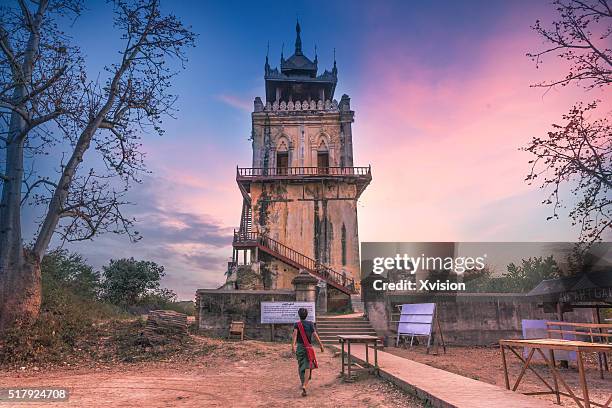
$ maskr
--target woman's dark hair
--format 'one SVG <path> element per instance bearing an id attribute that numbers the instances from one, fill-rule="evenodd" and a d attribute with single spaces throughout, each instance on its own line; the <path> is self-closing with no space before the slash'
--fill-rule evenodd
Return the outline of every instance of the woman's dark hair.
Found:
<path id="1" fill-rule="evenodd" d="M 308 310 L 305 308 L 301 308 L 298 310 L 298 314 L 301 320 L 305 320 L 308 315 Z"/>

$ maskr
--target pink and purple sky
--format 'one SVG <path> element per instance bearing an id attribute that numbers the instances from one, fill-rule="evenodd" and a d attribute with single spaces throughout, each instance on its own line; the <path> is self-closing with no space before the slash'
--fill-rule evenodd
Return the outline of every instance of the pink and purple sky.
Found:
<path id="1" fill-rule="evenodd" d="M 126 256 L 157 261 L 166 267 L 165 285 L 185 299 L 192 298 L 196 288 L 215 287 L 223 282 L 226 263 L 231 254 L 231 231 L 239 222 L 241 198 L 235 182 L 235 166 L 250 166 L 250 114 L 254 97 L 263 95 L 263 70 L 266 45 L 269 40 L 271 66 L 277 66 L 283 42 L 286 57 L 292 52 L 296 12 L 300 19 L 305 54 L 312 58 L 316 42 L 321 69 L 332 67 L 332 49 L 336 48 L 339 76 L 336 98 L 347 92 L 356 113 L 353 133 L 356 165 L 372 165 L 373 181 L 359 203 L 360 241 L 574 241 L 579 235 L 566 218 L 546 222 L 552 209 L 541 204 L 546 193 L 524 182 L 530 156 L 518 150 L 534 136 L 543 136 L 575 102 L 602 99 L 601 109 L 610 111 L 612 98 L 598 90 L 588 91 L 573 85 L 550 90 L 530 87 L 533 83 L 562 76 L 565 72 L 563 62 L 550 56 L 539 69 L 525 54 L 545 46 L 530 26 L 538 19 L 546 23 L 554 19 L 554 8 L 546 2 L 523 1 L 511 2 L 343 2 L 234 3 L 185 2 L 165 4 L 200 35 L 197 47 L 191 51 L 189 64 L 176 80 L 174 92 L 179 96 L 177 119 L 166 121 L 167 133 L 165 137 L 145 136 L 144 145 L 151 174 L 130 194 L 134 204 L 129 211 L 140 220 L 138 227 L 145 238 L 132 245 L 125 237 L 109 235 L 71 246 L 98 267 L 112 259 Z M 70 28 L 86 53 L 91 71 L 96 72 L 115 55 L 119 42 L 107 33 L 112 13 L 103 1 L 95 4 Z M 98 38 L 109 38 L 102 45 Z"/>

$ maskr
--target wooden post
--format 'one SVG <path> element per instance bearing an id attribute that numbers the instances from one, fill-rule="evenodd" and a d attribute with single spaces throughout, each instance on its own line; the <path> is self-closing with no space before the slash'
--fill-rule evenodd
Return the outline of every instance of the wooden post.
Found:
<path id="1" fill-rule="evenodd" d="M 506 359 L 504 347 L 504 345 L 500 343 L 500 347 L 502 359 L 502 364 L 504 372 L 504 376 L 506 389 L 510 389 L 508 374 Z"/>
<path id="2" fill-rule="evenodd" d="M 603 353 L 599 354 L 598 352 L 598 355 L 600 355 L 600 359 L 603 359 L 603 365 L 605 369 L 605 371 L 609 371 L 608 359 L 607 358 L 607 353 Z M 600 310 L 599 306 L 594 309 L 596 321 L 597 324 L 601 324 L 601 319 Z M 600 327 L 598 330 L 600 334 L 604 333 Z M 601 372 L 601 377 L 603 380 L 603 372 Z M 604 338 L 600 337 L 599 337 L 601 341 Z"/>
<path id="3" fill-rule="evenodd" d="M 440 337 L 438 341 L 438 347 L 440 341 L 442 342 L 442 346 L 443 348 L 444 354 L 446 354 L 446 349 L 445 342 L 443 336 L 443 334 L 439 320 L 438 314 L 437 311 L 437 306 L 435 310 L 436 312 L 435 316 L 437 328 Z M 437 352 L 438 352 L 437 348 L 436 351 Z"/>
<path id="4" fill-rule="evenodd" d="M 347 369 L 348 373 L 348 380 L 351 381 L 351 363 L 352 365 L 351 358 L 351 344 L 350 340 L 347 341 L 348 345 L 347 346 L 348 350 L 347 357 L 348 361 L 348 365 Z"/>
<path id="5" fill-rule="evenodd" d="M 582 389 L 583 395 L 584 408 L 589 408 L 591 407 L 589 398 L 588 389 L 585 376 L 585 372 L 583 363 L 583 359 L 582 352 L 578 350 L 577 355 L 580 384 Z"/>
<path id="6" fill-rule="evenodd" d="M 564 321 L 563 317 L 563 313 L 561 304 L 558 300 L 556 306 L 557 307 L 557 311 L 558 319 L 560 322 Z M 567 360 L 559 360 L 559 366 L 562 368 L 569 368 L 569 361 Z M 563 338 L 563 332 L 561 332 L 561 338 Z M 562 329 L 562 325 L 558 328 Z"/>
<path id="7" fill-rule="evenodd" d="M 345 364 L 345 345 L 343 340 L 341 340 L 341 362 L 342 365 L 340 366 L 342 367 L 341 374 L 344 380 Z"/>
<path id="8" fill-rule="evenodd" d="M 559 392 L 558 381 L 556 375 L 555 376 L 553 372 L 553 378 L 557 403 L 559 406 L 560 404 L 560 396 Z M 549 350 L 551 370 L 555 370 L 556 365 L 555 360 L 554 351 L 555 350 L 551 349 Z"/>
<path id="9" fill-rule="evenodd" d="M 377 341 L 375 341 L 374 344 L 374 352 L 375 368 L 377 376 L 379 374 L 378 367 L 378 354 L 377 356 L 378 348 Z"/>

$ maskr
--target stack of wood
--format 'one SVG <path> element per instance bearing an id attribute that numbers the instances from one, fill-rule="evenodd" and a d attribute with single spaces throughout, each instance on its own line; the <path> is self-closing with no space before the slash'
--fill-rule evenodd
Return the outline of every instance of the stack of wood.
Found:
<path id="1" fill-rule="evenodd" d="M 173 311 L 167 310 L 155 310 L 149 312 L 143 335 L 152 343 L 163 343 L 173 339 L 180 338 L 187 335 L 188 322 L 187 315 Z"/>

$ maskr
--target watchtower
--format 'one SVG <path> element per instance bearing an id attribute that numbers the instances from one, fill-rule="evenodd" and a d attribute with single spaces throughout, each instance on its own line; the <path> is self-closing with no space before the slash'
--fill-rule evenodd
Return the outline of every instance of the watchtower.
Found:
<path id="1" fill-rule="evenodd" d="M 348 299 L 348 295 L 358 292 L 360 275 L 357 201 L 371 180 L 371 167 L 354 167 L 352 125 L 354 118 L 348 95 L 343 95 L 338 103 L 334 98 L 338 72 L 334 55 L 333 68 L 318 75 L 318 59 L 316 53 L 312 61 L 302 51 L 301 32 L 299 21 L 296 25 L 295 51 L 287 60 L 281 53 L 280 68 L 271 68 L 267 56 L 264 67 L 265 89 L 265 104 L 259 96 L 255 98 L 252 116 L 252 167 L 237 169 L 236 180 L 243 197 L 240 228 L 234 232 L 233 257 L 228 274 L 228 281 L 241 288 L 283 289 L 292 287 L 291 281 L 302 269 L 318 278 L 320 291 L 326 292 L 328 308 L 341 307 Z"/>

